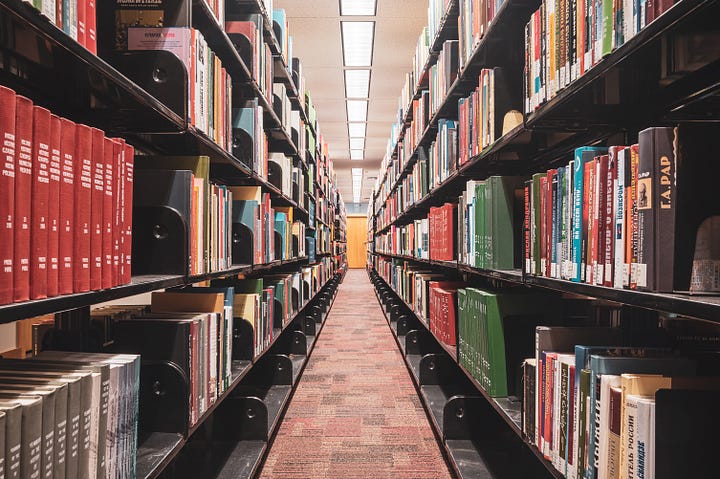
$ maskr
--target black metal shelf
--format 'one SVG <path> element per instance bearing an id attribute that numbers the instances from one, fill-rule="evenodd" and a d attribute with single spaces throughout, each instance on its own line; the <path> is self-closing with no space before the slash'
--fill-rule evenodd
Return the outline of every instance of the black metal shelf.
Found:
<path id="1" fill-rule="evenodd" d="M 459 394 L 471 395 L 479 393 L 523 444 L 531 452 L 554 479 L 564 479 L 562 473 L 556 470 L 550 461 L 546 460 L 538 449 L 523 436 L 521 424 L 521 403 L 515 398 L 490 396 L 471 374 L 459 363 L 457 356 L 447 351 L 450 347 L 446 345 L 433 334 L 429 327 L 392 287 L 380 276 L 385 284 L 395 293 L 396 297 L 409 307 L 418 322 L 435 340 L 441 349 L 445 351 L 473 387 L 473 391 L 466 391 L 461 385 L 449 392 L 441 386 L 425 385 L 420 384 L 420 364 L 422 355 L 406 354 L 401 339 L 387 314 L 383 311 L 397 343 L 403 352 L 404 360 L 438 436 L 444 444 L 451 463 L 457 475 L 462 478 L 479 477 L 493 478 L 495 476 L 487 466 L 480 451 L 487 448 L 483 445 L 475 444 L 470 440 L 442 440 L 443 420 L 443 406 L 453 396 Z"/>
<path id="2" fill-rule="evenodd" d="M 141 479 L 153 479 L 159 476 L 163 471 L 177 456 L 192 436 L 231 393 L 236 394 L 242 390 L 241 381 L 252 369 L 254 365 L 275 343 L 281 334 L 285 332 L 298 316 L 328 284 L 329 278 L 313 297 L 304 304 L 282 328 L 268 347 L 252 361 L 246 360 L 232 360 L 232 366 L 233 378 L 231 384 L 208 409 L 188 432 L 187 437 L 173 433 L 147 433 L 139 438 L 137 458 L 137 477 Z M 239 441 L 234 449 L 232 458 L 239 459 L 242 463 L 255 466 L 244 468 L 235 468 L 233 477 L 253 477 L 262 458 L 266 451 L 267 442 L 263 441 Z M 273 434 L 277 427 L 278 420 L 287 403 L 292 388 L 296 386 L 296 380 L 293 386 L 283 386 L 288 389 L 286 394 L 278 388 L 271 393 L 274 399 L 271 404 L 274 417 L 270 430 Z M 308 343 L 308 351 L 297 375 L 297 379 L 304 368 L 316 343 L 316 338 L 323 326 L 324 321 L 317 330 L 313 341 Z M 246 470 L 247 475 L 237 475 Z M 281 396 L 278 392 L 285 394 L 283 400 Z M 255 443 L 257 447 L 247 447 Z M 233 456 L 242 452 L 243 456 Z M 279 397 L 283 401 L 276 401 Z M 236 467 L 236 462 L 232 461 Z M 216 477 L 225 477 L 221 475 Z"/>
<path id="3" fill-rule="evenodd" d="M 662 61 L 659 54 L 661 38 L 694 22 L 706 26 L 720 14 L 720 4 L 715 0 L 683 0 L 674 3 L 670 8 L 626 42 L 602 59 L 585 73 L 532 112 L 526 112 L 525 124 L 530 128 L 576 128 L 596 124 L 607 124 L 609 119 L 614 124 L 634 125 L 667 115 L 669 108 L 683 104 L 686 99 L 693 103 L 696 91 L 710 88 L 716 92 L 720 84 L 716 76 L 707 76 L 702 79 L 703 87 L 696 85 L 688 92 L 678 92 L 679 96 L 673 99 L 666 98 L 658 86 L 657 69 L 658 62 Z M 633 77 L 632 83 L 623 83 L 619 88 L 625 98 L 615 105 L 597 105 L 589 97 L 594 94 L 594 87 L 612 73 L 619 73 L 622 81 L 624 69 L 638 72 L 639 78 Z M 695 116 L 697 120 L 709 120 L 706 110 Z"/>
<path id="4" fill-rule="evenodd" d="M 657 293 L 613 288 L 525 274 L 520 270 L 500 270 L 482 269 L 456 262 L 441 262 L 422 259 L 409 256 L 375 252 L 376 255 L 406 260 L 433 266 L 438 266 L 501 281 L 544 288 L 564 293 L 568 293 L 625 304 L 647 309 L 661 311 L 713 322 L 720 322 L 720 295 L 709 295 L 674 293 Z"/>
<path id="5" fill-rule="evenodd" d="M 187 121 L 140 87 L 104 60 L 93 54 L 52 24 L 28 3 L 20 0 L 0 0 L 0 13 L 6 34 L 27 39 L 22 43 L 15 46 L 4 45 L 5 66 L 0 74 L 4 84 L 57 114 L 78 122 L 90 124 L 113 134 L 124 134 L 128 132 L 139 132 L 178 133 L 187 129 Z M 22 52 L 32 41 L 38 49 L 36 56 L 52 58 L 52 62 L 31 59 Z"/>

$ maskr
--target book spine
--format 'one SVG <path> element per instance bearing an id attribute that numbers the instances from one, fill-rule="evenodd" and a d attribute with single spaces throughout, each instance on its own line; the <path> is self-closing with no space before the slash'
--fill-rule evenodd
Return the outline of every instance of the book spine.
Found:
<path id="1" fill-rule="evenodd" d="M 30 299 L 47 298 L 47 287 L 48 273 L 47 269 L 48 245 L 48 222 L 50 183 L 50 111 L 35 105 L 33 113 L 33 163 L 32 167 L 33 175 L 31 190 L 30 237 Z"/>
<path id="2" fill-rule="evenodd" d="M 60 147 L 61 163 L 61 177 L 59 199 L 59 267 L 58 290 L 59 294 L 69 294 L 73 292 L 73 246 L 74 224 L 75 194 L 75 124 L 67 119 L 61 118 L 61 143 Z"/>
<path id="3" fill-rule="evenodd" d="M 84 125 L 76 125 L 76 146 L 74 179 L 75 183 L 74 224 L 73 286 L 74 292 L 85 292 L 90 290 L 91 244 L 91 209 L 93 182 L 92 142 L 92 132 L 90 128 Z"/>
<path id="4" fill-rule="evenodd" d="M 604 264 L 601 285 L 611 288 L 613 284 L 614 246 L 615 206 L 615 201 L 617 194 L 616 190 L 617 176 L 617 164 L 618 148 L 610 148 L 610 154 L 608 160 L 605 188 L 604 221 L 605 222 L 603 244 L 604 252 L 603 256 Z"/>
<path id="5" fill-rule="evenodd" d="M 129 284 L 131 280 L 132 264 L 132 240 L 133 218 L 133 194 L 134 172 L 134 147 L 126 143 L 124 151 L 124 168 L 123 203 L 122 209 L 124 234 L 122 237 L 122 248 L 124 260 L 122 263 L 124 266 L 121 270 L 121 284 Z"/>
<path id="6" fill-rule="evenodd" d="M 85 0 L 86 4 L 85 16 L 86 32 L 85 46 L 92 54 L 97 54 L 97 17 L 96 0 Z M 81 2 L 84 0 L 79 0 L 77 1 Z"/>
<path id="7" fill-rule="evenodd" d="M 13 298 L 15 302 L 30 300 L 30 253 L 31 233 L 30 226 L 33 173 L 33 105 L 29 99 L 18 95 L 16 99 L 16 116 L 15 149 L 16 157 L 15 184 L 14 235 L 13 288 Z"/>
<path id="8" fill-rule="evenodd" d="M 47 293 L 49 297 L 56 296 L 59 294 L 59 250 L 60 220 L 60 198 L 61 178 L 62 174 L 61 169 L 61 121 L 59 117 L 52 115 L 50 126 L 50 153 L 49 176 L 50 182 L 49 186 L 48 209 L 48 238 Z"/>
<path id="9" fill-rule="evenodd" d="M 101 261 L 102 265 L 101 274 L 101 284 L 103 289 L 111 288 L 114 284 L 113 262 L 114 246 L 114 240 L 113 233 L 115 229 L 115 220 L 114 216 L 115 208 L 115 199 L 116 191 L 115 186 L 116 166 L 116 155 L 115 146 L 112 140 L 108 138 L 104 138 L 103 149 L 103 187 L 102 210 L 101 236 L 102 242 L 102 250 Z"/>
<path id="10" fill-rule="evenodd" d="M 625 179 L 626 175 L 626 154 L 629 154 L 629 149 L 623 147 L 617 154 L 616 163 L 616 171 L 614 183 L 614 254 L 614 270 L 612 286 L 620 289 L 624 287 L 625 269 L 625 244 L 627 231 L 626 228 L 626 203 L 625 199 L 626 185 Z"/>
<path id="11" fill-rule="evenodd" d="M 630 212 L 628 224 L 632 228 L 629 228 L 630 252 L 629 262 L 630 266 L 630 272 L 629 285 L 630 289 L 636 289 L 638 284 L 639 266 L 638 261 L 640 236 L 639 235 L 639 221 L 638 192 L 639 188 L 638 177 L 639 172 L 638 168 L 639 150 L 638 144 L 631 146 L 631 157 L 630 164 L 631 168 L 630 205 Z"/>
<path id="12" fill-rule="evenodd" d="M 105 146 L 105 140 L 103 131 L 92 127 L 91 141 L 92 185 L 90 215 L 91 222 L 90 247 L 90 290 L 97 290 L 102 289 L 103 259 L 103 218 L 105 179 L 105 158 L 104 154 Z"/>
<path id="13" fill-rule="evenodd" d="M 15 179 L 17 175 L 16 158 L 16 111 L 17 101 L 15 92 L 5 87 L 0 86 L 0 140 L 2 144 L 2 161 L 0 165 L 0 304 L 13 303 L 14 246 L 15 226 Z"/>

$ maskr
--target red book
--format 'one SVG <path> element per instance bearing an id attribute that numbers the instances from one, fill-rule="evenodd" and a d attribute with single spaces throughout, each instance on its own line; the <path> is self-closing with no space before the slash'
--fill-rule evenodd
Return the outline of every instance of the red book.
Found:
<path id="1" fill-rule="evenodd" d="M 95 128 L 91 128 L 91 150 L 92 182 L 90 216 L 90 290 L 97 290 L 103 287 L 102 281 L 103 259 L 103 218 L 104 196 L 104 185 L 105 181 L 104 172 L 104 153 L 105 137 L 103 131 Z"/>
<path id="2" fill-rule="evenodd" d="M 59 267 L 58 290 L 59 294 L 69 294 L 73 292 L 73 261 L 74 253 L 73 249 L 75 201 L 75 176 L 76 132 L 75 122 L 61 118 L 61 142 L 60 146 L 62 179 L 60 185 L 59 198 Z"/>
<path id="3" fill-rule="evenodd" d="M 15 92 L 10 89 L 0 86 L 0 136 L 2 143 L 2 162 L 0 166 L 0 304 L 13 303 L 14 244 L 15 184 L 16 169 L 15 162 L 16 134 L 16 107 L 17 101 Z"/>
<path id="4" fill-rule="evenodd" d="M 125 178 L 124 164 L 125 144 L 124 140 L 117 138 L 112 140 L 114 161 L 113 170 L 113 199 L 112 222 L 112 285 L 115 286 L 121 284 L 120 279 L 121 266 L 120 263 L 122 254 L 121 253 L 122 236 L 124 235 L 124 229 L 122 221 L 122 213 L 123 193 Z"/>
<path id="5" fill-rule="evenodd" d="M 92 132 L 89 126 L 78 124 L 76 128 L 76 145 L 74 177 L 75 191 L 74 209 L 73 288 L 75 292 L 85 292 L 90 290 L 91 226 L 91 204 L 93 175 L 92 154 Z"/>
<path id="6" fill-rule="evenodd" d="M 547 175 L 539 178 L 539 190 L 540 188 L 539 197 L 539 210 L 540 218 L 536 220 L 540 222 L 539 235 L 540 236 L 537 240 L 540 245 L 539 249 L 540 257 L 535 260 L 540 262 L 540 276 L 547 276 L 546 263 L 546 242 L 547 244 L 546 235 L 548 228 L 546 217 L 547 190 L 548 182 Z"/>
<path id="7" fill-rule="evenodd" d="M 102 210 L 101 237 L 101 260 L 102 266 L 101 283 L 104 290 L 113 286 L 113 263 L 114 241 L 113 235 L 114 225 L 114 174 L 116 158 L 115 157 L 115 146 L 112 139 L 104 138 L 103 145 L 104 170 Z"/>
<path id="8" fill-rule="evenodd" d="M 50 124 L 50 176 L 48 210 L 48 221 L 49 225 L 48 234 L 48 252 L 47 293 L 48 297 L 57 296 L 59 293 L 59 235 L 60 225 L 59 226 L 60 205 L 61 159 L 60 151 L 61 147 L 61 121 L 59 117 L 55 115 L 51 115 Z"/>
<path id="9" fill-rule="evenodd" d="M 49 208 L 48 203 L 49 199 L 50 133 L 50 113 L 47 109 L 34 105 L 33 112 L 32 174 L 31 193 L 30 236 L 30 299 L 39 299 L 47 297 L 47 284 L 48 230 L 49 226 L 48 217 Z"/>
<path id="10" fill-rule="evenodd" d="M 126 284 L 130 282 L 132 270 L 132 222 L 133 200 L 133 177 L 135 162 L 135 148 L 126 143 L 123 158 L 123 173 L 122 206 L 121 210 L 123 230 L 121 252 L 120 284 Z"/>
<path id="11" fill-rule="evenodd" d="M 86 4 L 87 0 L 77 0 L 76 10 L 77 22 L 77 41 L 80 45 L 85 46 L 86 44 Z"/>
<path id="12" fill-rule="evenodd" d="M 97 29 L 96 12 L 96 0 L 86 0 L 85 22 L 86 28 L 86 34 L 85 45 L 88 50 L 97 55 L 97 38 L 96 33 Z M 79 4 L 83 0 L 79 0 Z"/>
<path id="13" fill-rule="evenodd" d="M 32 146 L 33 122 L 33 105 L 30 99 L 18 95 L 16 105 L 15 150 L 16 154 L 14 226 L 15 230 L 14 241 L 13 281 L 14 301 L 27 301 L 30 297 L 30 224 L 33 157 Z"/>

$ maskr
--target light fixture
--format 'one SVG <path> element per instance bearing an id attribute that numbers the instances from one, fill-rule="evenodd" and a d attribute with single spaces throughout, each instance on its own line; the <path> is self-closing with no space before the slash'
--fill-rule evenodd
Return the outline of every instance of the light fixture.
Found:
<path id="1" fill-rule="evenodd" d="M 356 21 L 351 22 L 343 21 L 341 23 L 343 46 L 344 65 L 347 67 L 371 67 L 373 50 L 375 21 Z"/>
<path id="2" fill-rule="evenodd" d="M 340 16 L 375 16 L 377 9 L 376 0 L 340 0 Z"/>
<path id="3" fill-rule="evenodd" d="M 362 150 L 351 149 L 350 152 L 350 159 L 354 161 L 361 160 L 365 159 L 364 158 L 364 151 Z"/>
<path id="4" fill-rule="evenodd" d="M 369 98 L 370 74 L 370 69 L 356 69 L 354 70 L 345 70 L 345 80 L 346 98 Z"/>
<path id="5" fill-rule="evenodd" d="M 350 138 L 364 138 L 366 130 L 366 123 L 348 123 L 348 132 Z"/>
<path id="6" fill-rule="evenodd" d="M 367 120 L 368 100 L 347 100 L 347 114 L 348 122 L 364 122 Z"/>
<path id="7" fill-rule="evenodd" d="M 364 150 L 365 146 L 365 138 L 350 138 L 349 143 L 349 148 L 352 150 Z"/>
<path id="8" fill-rule="evenodd" d="M 353 193 L 353 203 L 359 203 L 361 194 L 362 180 L 362 176 L 363 168 L 351 168 L 352 179 Z"/>

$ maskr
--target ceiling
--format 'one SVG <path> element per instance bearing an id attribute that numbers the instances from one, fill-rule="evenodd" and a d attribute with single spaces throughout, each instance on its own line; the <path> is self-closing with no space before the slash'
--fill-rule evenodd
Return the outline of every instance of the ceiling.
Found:
<path id="1" fill-rule="evenodd" d="M 274 0 L 273 8 L 286 10 L 290 34 L 293 38 L 293 57 L 300 57 L 307 88 L 315 105 L 323 139 L 328 143 L 330 156 L 334 163 L 338 186 L 346 203 L 353 201 L 351 168 L 363 168 L 361 202 L 365 204 L 370 196 L 380 164 L 385 153 L 392 123 L 396 122 L 399 98 L 406 74 L 412 69 L 412 62 L 418 38 L 427 21 L 428 0 L 378 0 L 376 16 L 340 16 L 339 0 Z M 375 35 L 372 62 L 364 160 L 350 161 L 349 142 L 345 102 L 344 69 L 340 20 L 347 21 L 375 21 Z"/>

